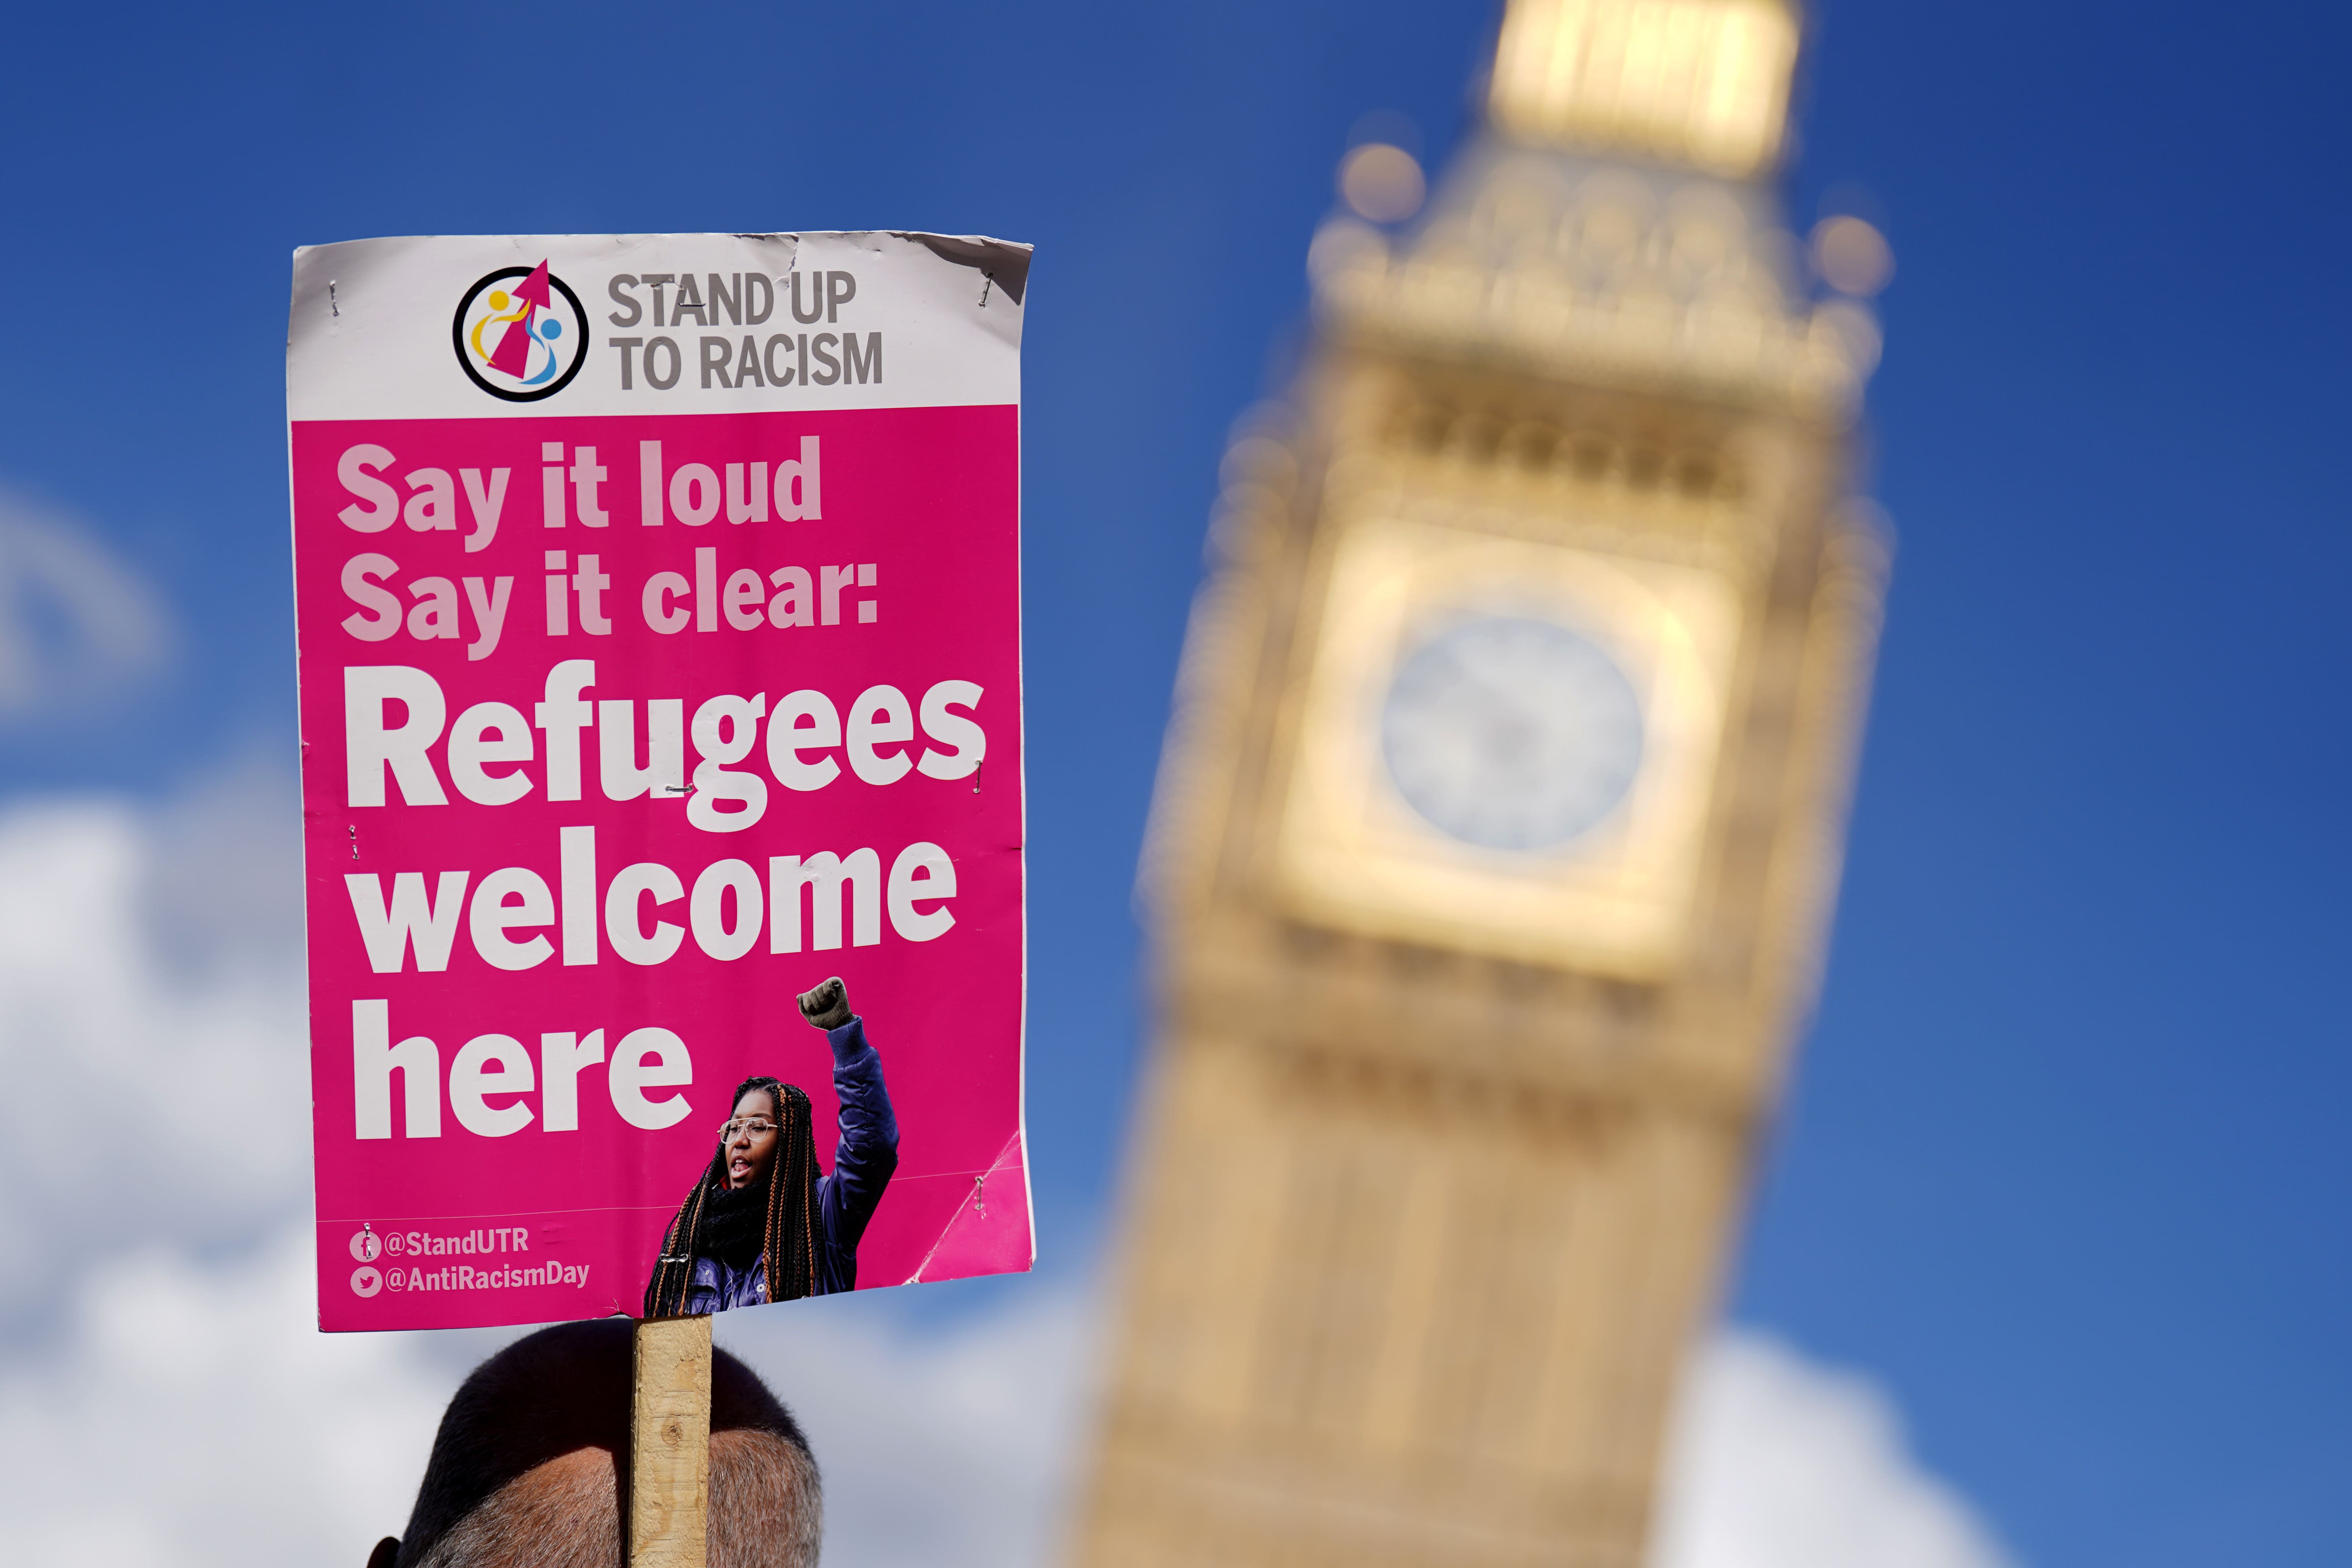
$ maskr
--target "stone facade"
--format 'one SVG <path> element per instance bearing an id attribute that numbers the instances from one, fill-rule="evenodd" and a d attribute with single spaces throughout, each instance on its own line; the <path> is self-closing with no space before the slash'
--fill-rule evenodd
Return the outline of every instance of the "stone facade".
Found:
<path id="1" fill-rule="evenodd" d="M 1570 112 L 1601 68 L 1585 60 L 1551 120 L 1499 100 L 1541 73 L 1506 59 L 1492 117 L 1405 231 L 1335 217 L 1315 242 L 1318 344 L 1288 400 L 1245 426 L 1227 455 L 1205 582 L 1190 626 L 1141 878 L 1154 953 L 1158 1035 L 1133 1160 L 1098 1440 L 1071 1539 L 1086 1568 L 1566 1564 L 1631 1568 L 1641 1563 L 1664 1422 L 1685 1346 L 1711 1310 L 1755 1143 L 1815 994 L 1887 562 L 1873 509 L 1851 496 L 1850 436 L 1878 342 L 1869 310 L 1851 299 L 1813 302 L 1770 188 L 1796 23 L 1773 5 L 1526 0 L 1505 22 L 1506 51 L 1544 28 L 1655 26 L 1671 44 L 1715 12 L 1787 22 L 1767 115 L 1772 157 L 1675 156 L 1671 125 L 1636 114 L 1636 151 L 1611 143 L 1617 119 Z"/>

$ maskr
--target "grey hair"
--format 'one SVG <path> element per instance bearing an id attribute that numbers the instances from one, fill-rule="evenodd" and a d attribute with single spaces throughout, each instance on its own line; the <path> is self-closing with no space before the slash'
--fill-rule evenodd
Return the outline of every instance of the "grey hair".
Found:
<path id="1" fill-rule="evenodd" d="M 501 1487 L 430 1547 L 415 1568 L 625 1568 L 625 1532 L 619 1500 L 618 1460 L 609 1451 L 591 1447 L 546 1462 Z M 823 1532 L 822 1488 L 817 1468 L 805 1447 L 765 1431 L 737 1430 L 714 1434 L 711 1441 L 706 1568 L 817 1568 Z"/>

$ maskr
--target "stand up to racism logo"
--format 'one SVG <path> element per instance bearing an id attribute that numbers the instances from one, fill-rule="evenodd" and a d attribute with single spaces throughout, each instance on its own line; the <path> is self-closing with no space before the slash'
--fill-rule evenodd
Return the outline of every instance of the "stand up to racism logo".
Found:
<path id="1" fill-rule="evenodd" d="M 475 385 L 496 397 L 524 403 L 547 398 L 569 384 L 585 363 L 589 338 L 586 316 L 575 293 L 541 261 L 536 268 L 515 267 L 491 272 L 473 284 L 459 300 L 453 324 L 453 342 L 458 363 Z"/>

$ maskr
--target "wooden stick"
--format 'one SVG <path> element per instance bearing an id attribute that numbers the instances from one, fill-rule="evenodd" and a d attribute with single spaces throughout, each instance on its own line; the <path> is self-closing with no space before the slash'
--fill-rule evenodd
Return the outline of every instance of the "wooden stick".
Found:
<path id="1" fill-rule="evenodd" d="M 709 1446 L 711 1375 L 711 1319 L 708 1315 L 638 1321 L 635 1329 L 631 1488 L 628 1534 L 630 1568 L 704 1568 L 709 1491 Z"/>

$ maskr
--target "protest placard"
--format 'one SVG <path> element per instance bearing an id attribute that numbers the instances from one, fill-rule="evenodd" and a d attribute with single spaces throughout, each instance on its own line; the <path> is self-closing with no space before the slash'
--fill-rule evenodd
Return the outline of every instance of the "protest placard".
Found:
<path id="1" fill-rule="evenodd" d="M 289 342 L 289 431 L 299 663 L 320 1313 L 324 1330 L 447 1327 L 709 1310 L 830 1291 L 1025 1268 L 1034 1256 L 1021 1110 L 1024 893 L 1019 595 L 1019 345 L 1029 250 L 994 240 L 870 234 L 386 238 L 299 251 Z"/>

